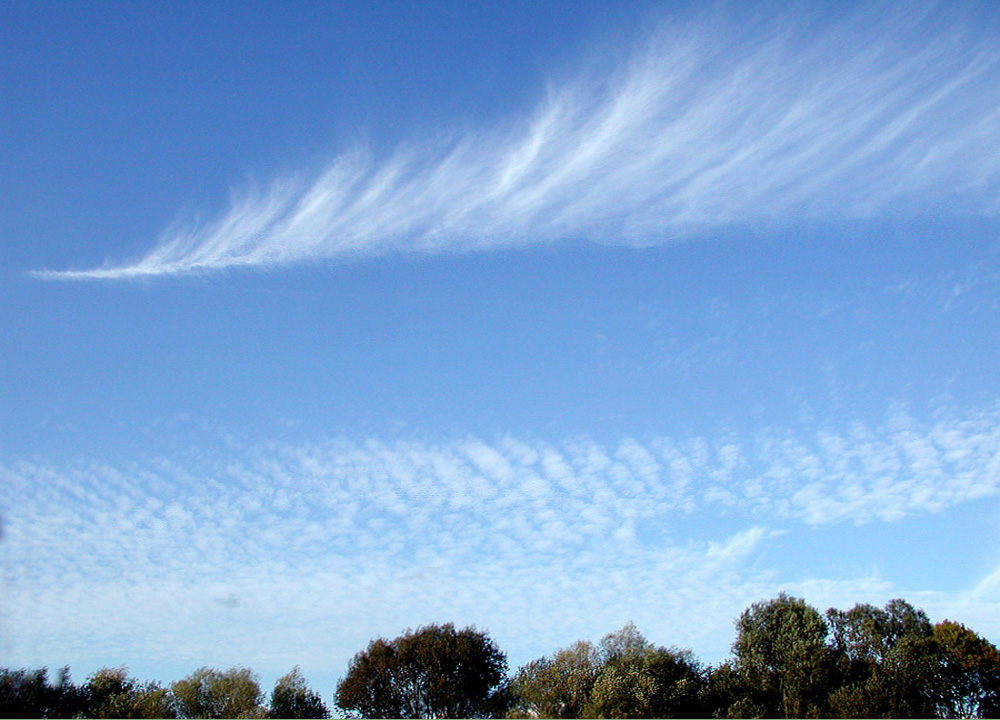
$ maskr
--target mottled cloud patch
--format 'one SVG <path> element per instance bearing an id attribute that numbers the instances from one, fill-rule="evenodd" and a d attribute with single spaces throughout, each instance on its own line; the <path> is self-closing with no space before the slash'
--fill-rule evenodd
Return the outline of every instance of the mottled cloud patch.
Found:
<path id="1" fill-rule="evenodd" d="M 850 592 L 888 594 L 893 584 L 879 577 L 825 578 L 820 567 L 791 578 L 763 560 L 771 543 L 816 526 L 869 524 L 940 513 L 997 495 L 1000 488 L 1000 411 L 992 410 L 922 422 L 900 413 L 881 426 L 793 432 L 774 429 L 747 437 L 623 439 L 611 446 L 580 438 L 557 441 L 464 437 L 434 441 L 336 438 L 309 443 L 256 445 L 172 462 L 158 458 L 120 467 L 89 460 L 57 465 L 9 459 L 0 464 L 0 500 L 5 519 L 3 621 L 15 654 L 28 662 L 67 653 L 99 663 L 144 656 L 197 664 L 255 662 L 276 668 L 334 652 L 343 664 L 368 636 L 439 619 L 485 624 L 516 652 L 545 652 L 580 637 L 594 637 L 632 619 L 671 642 L 724 651 L 733 617 L 748 603 L 784 589 L 809 591 L 817 604 L 840 602 Z M 995 601 L 995 574 L 960 601 L 978 613 Z M 670 619 L 694 613 L 706 622 L 677 628 Z M 941 608 L 962 609 L 956 598 L 929 598 Z M 342 627 L 348 619 L 364 618 L 364 630 Z"/>

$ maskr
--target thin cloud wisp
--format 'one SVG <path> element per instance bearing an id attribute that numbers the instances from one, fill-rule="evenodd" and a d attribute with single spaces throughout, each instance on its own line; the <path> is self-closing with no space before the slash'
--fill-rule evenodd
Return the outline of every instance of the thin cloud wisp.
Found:
<path id="1" fill-rule="evenodd" d="M 412 142 L 381 158 L 363 147 L 347 149 L 314 177 L 279 180 L 258 194 L 235 194 L 228 210 L 207 224 L 165 232 L 153 249 L 137 261 L 86 270 L 38 271 L 43 278 L 109 279 L 193 273 L 241 267 L 262 268 L 408 252 L 429 253 L 480 251 L 570 240 L 632 245 L 659 244 L 724 228 L 942 212 L 993 216 L 1000 202 L 1000 49 L 945 11 L 931 6 L 921 14 L 886 11 L 859 12 L 815 30 L 804 16 L 773 16 L 751 22 L 682 19 L 667 23 L 619 60 L 609 60 L 572 81 L 552 85 L 533 113 L 439 141 Z"/>

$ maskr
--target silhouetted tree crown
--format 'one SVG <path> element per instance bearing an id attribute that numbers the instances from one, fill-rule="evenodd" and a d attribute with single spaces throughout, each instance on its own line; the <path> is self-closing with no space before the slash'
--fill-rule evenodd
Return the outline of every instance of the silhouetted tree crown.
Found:
<path id="1" fill-rule="evenodd" d="M 49 681 L 47 668 L 43 667 L 37 670 L 17 669 L 18 670 L 0 669 L 0 717 L 13 718 L 23 717 L 56 718 L 75 717 L 86 713 L 86 698 L 84 690 L 73 684 L 68 668 L 62 667 L 54 684 Z"/>
<path id="2" fill-rule="evenodd" d="M 287 674 L 278 679 L 271 695 L 268 717 L 273 718 L 329 718 L 331 713 L 319 695 L 310 689 L 297 665 Z"/>
<path id="3" fill-rule="evenodd" d="M 505 694 L 506 657 L 488 636 L 471 628 L 456 630 L 452 624 L 426 626 L 414 631 L 409 631 L 393 640 L 377 639 L 352 659 L 346 676 L 337 684 L 336 705 L 347 713 L 363 717 L 382 718 L 464 718 L 487 717 L 496 714 Z"/>

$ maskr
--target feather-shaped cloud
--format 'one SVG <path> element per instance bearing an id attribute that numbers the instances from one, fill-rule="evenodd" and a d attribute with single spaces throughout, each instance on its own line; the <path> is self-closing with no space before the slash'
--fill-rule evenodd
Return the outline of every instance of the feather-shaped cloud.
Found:
<path id="1" fill-rule="evenodd" d="M 347 149 L 314 177 L 278 180 L 263 192 L 234 195 L 229 209 L 207 224 L 166 231 L 152 250 L 137 261 L 81 271 L 40 271 L 48 278 L 115 278 L 192 273 L 238 267 L 262 268 L 406 252 L 465 252 L 578 239 L 604 243 L 656 244 L 727 227 L 942 211 L 994 215 L 1000 205 L 1000 45 L 945 8 L 908 8 L 858 11 L 835 20 L 771 13 L 737 21 L 725 14 L 672 19 L 619 58 L 596 63 L 574 80 L 552 85 L 533 113 L 440 140 L 412 142 L 381 158 L 362 148 Z"/>

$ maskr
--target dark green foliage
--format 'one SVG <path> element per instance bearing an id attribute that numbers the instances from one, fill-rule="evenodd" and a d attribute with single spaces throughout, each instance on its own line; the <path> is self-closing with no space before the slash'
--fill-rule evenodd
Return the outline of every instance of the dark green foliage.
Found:
<path id="1" fill-rule="evenodd" d="M 0 715 L 7 718 L 24 717 L 53 717 L 49 712 L 49 688 L 47 680 L 47 668 L 34 671 L 25 669 L 0 671 Z"/>
<path id="2" fill-rule="evenodd" d="M 364 717 L 437 718 L 485 717 L 503 713 L 502 700 L 506 697 L 505 686 L 506 657 L 486 635 L 470 627 L 458 631 L 450 624 L 432 625 L 408 632 L 392 641 L 376 639 L 352 660 L 346 676 L 339 682 L 336 693 L 336 705 L 346 712 Z"/>
<path id="3" fill-rule="evenodd" d="M 655 681 L 657 689 L 652 699 L 651 708 L 655 717 L 669 718 L 707 717 L 711 710 L 708 691 L 708 669 L 701 664 L 690 650 L 665 649 L 660 648 L 649 655 L 646 660 L 646 670 Z"/>
<path id="4" fill-rule="evenodd" d="M 91 675 L 85 688 L 87 716 L 94 718 L 172 718 L 176 717 L 173 699 L 166 689 L 155 683 L 141 683 L 128 675 L 127 668 L 122 667 L 112 669 L 104 668 Z"/>
<path id="5" fill-rule="evenodd" d="M 939 672 L 942 658 L 938 644 L 934 639 L 932 626 L 925 613 L 898 599 L 890 602 L 882 609 L 862 603 L 847 611 L 831 609 L 827 614 L 832 630 L 832 647 L 837 661 L 839 686 L 830 693 L 830 713 L 841 717 L 934 717 L 939 706 L 944 689 Z"/>
<path id="6" fill-rule="evenodd" d="M 830 649 L 824 644 L 829 630 L 821 614 L 802 600 L 781 593 L 776 599 L 756 603 L 743 613 L 737 622 L 737 638 L 733 646 L 734 658 L 733 669 L 739 677 L 737 689 L 741 694 L 729 711 L 733 716 L 762 715 L 769 717 L 814 717 L 827 715 L 826 700 L 832 665 Z"/>
<path id="7" fill-rule="evenodd" d="M 82 689 L 74 685 L 70 678 L 68 668 L 62 668 L 55 684 L 49 683 L 47 667 L 36 670 L 21 669 L 17 670 L 0 669 L 0 717 L 51 718 L 74 717 L 84 713 L 85 694 Z"/>
<path id="8" fill-rule="evenodd" d="M 851 662 L 870 663 L 882 663 L 904 638 L 926 638 L 932 635 L 933 629 L 929 620 L 923 611 L 914 608 L 904 600 L 896 599 L 891 601 L 883 609 L 866 604 L 858 604 L 848 611 L 831 609 L 826 613 L 831 625 L 833 647 Z"/>
<path id="9" fill-rule="evenodd" d="M 704 715 L 719 718 L 764 717 L 765 713 L 764 708 L 754 703 L 749 687 L 731 660 L 708 672 L 708 687 L 706 695 L 706 705 L 710 710 Z"/>
<path id="10" fill-rule="evenodd" d="M 278 679 L 272 692 L 268 716 L 272 718 L 330 718 L 329 710 L 319 695 L 311 690 L 296 665 L 291 672 Z"/>
<path id="11" fill-rule="evenodd" d="M 351 662 L 346 676 L 338 684 L 334 701 L 340 708 L 366 718 L 389 717 L 403 717 L 403 688 L 399 685 L 398 654 L 394 644 L 380 638 L 371 642 L 366 650 L 357 654 Z"/>

